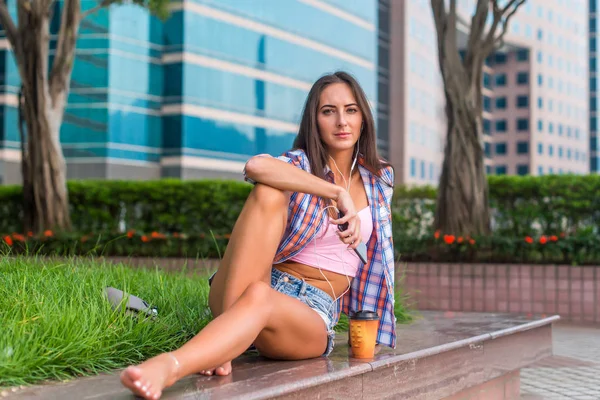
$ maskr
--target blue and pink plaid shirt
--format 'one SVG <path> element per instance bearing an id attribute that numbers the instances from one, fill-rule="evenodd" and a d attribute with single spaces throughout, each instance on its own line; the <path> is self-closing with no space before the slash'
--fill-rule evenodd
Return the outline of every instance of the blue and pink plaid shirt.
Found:
<path id="1" fill-rule="evenodd" d="M 377 342 L 395 348 L 396 342 L 394 304 L 394 255 L 391 224 L 391 200 L 393 192 L 394 173 L 392 167 L 383 168 L 380 178 L 364 167 L 364 161 L 359 155 L 358 166 L 366 192 L 373 221 L 373 231 L 367 245 L 367 264 L 361 264 L 348 292 L 338 303 L 336 309 L 336 321 L 339 320 L 340 310 L 347 314 L 351 311 L 364 310 L 377 312 L 380 318 Z M 326 213 L 322 212 L 324 202 L 322 198 L 309 194 L 294 192 L 290 198 L 287 227 L 274 259 L 275 264 L 283 262 L 294 256 L 310 243 L 326 219 Z M 296 149 L 287 152 L 277 158 L 310 172 L 310 163 L 304 151 Z M 331 183 L 334 179 L 333 173 L 327 167 L 326 176 Z M 246 181 L 254 183 L 251 179 L 245 177 Z"/>

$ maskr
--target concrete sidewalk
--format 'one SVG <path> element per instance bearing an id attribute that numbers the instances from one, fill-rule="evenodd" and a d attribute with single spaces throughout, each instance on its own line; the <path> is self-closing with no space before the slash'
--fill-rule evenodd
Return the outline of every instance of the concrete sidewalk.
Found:
<path id="1" fill-rule="evenodd" d="M 541 361 L 527 368 L 521 369 L 521 400 L 554 400 L 563 399 L 596 400 L 600 399 L 600 326 L 587 326 L 570 324 L 566 322 L 554 323 L 553 330 L 553 336 L 554 356 Z"/>

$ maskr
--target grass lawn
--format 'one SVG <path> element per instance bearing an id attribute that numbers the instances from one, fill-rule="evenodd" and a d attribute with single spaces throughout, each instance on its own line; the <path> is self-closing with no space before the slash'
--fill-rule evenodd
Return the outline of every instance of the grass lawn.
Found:
<path id="1" fill-rule="evenodd" d="M 91 259 L 81 260 L 52 261 L 42 258 L 12 258 L 0 256 L 0 387 L 8 387 L 51 379 L 64 380 L 116 369 L 141 361 L 159 353 L 177 348 L 192 337 L 209 322 L 211 317 L 207 307 L 208 288 L 206 275 L 196 275 L 129 268 L 124 266 L 117 266 Z M 158 308 L 159 318 L 155 321 L 128 316 L 121 312 L 114 312 L 104 297 L 105 286 L 112 286 L 142 298 Z M 397 295 L 396 314 L 399 322 L 410 322 L 411 316 L 403 306 L 403 297 Z M 342 318 L 336 330 L 347 330 L 347 318 Z"/>

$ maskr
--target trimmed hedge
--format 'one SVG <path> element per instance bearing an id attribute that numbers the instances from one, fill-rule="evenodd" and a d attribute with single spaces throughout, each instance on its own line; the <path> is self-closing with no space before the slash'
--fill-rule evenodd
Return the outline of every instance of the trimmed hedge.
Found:
<path id="1" fill-rule="evenodd" d="M 251 189 L 251 185 L 242 182 L 218 180 L 184 181 L 173 179 L 164 179 L 157 181 L 99 181 L 89 180 L 68 182 L 69 198 L 73 231 L 82 233 L 123 232 L 134 230 L 141 232 L 183 232 L 203 234 L 223 234 L 230 233 L 236 220 Z M 22 232 L 22 219 L 23 213 L 20 187 L 12 186 L 0 186 L 0 233 Z"/>
<path id="2" fill-rule="evenodd" d="M 37 238 L 11 232 L 21 232 L 22 207 L 20 186 L 0 186 L 0 232 L 13 252 L 35 254 L 81 254 L 212 257 L 221 255 L 234 224 L 252 187 L 245 182 L 216 180 L 185 181 L 165 179 L 158 181 L 72 181 L 68 184 L 74 233 L 65 234 L 49 232 Z M 598 237 L 600 221 L 600 175 L 581 176 L 562 175 L 537 177 L 489 176 L 493 232 L 490 237 L 458 238 L 451 232 L 433 232 L 432 228 L 436 191 L 433 187 L 397 187 L 392 204 L 394 236 L 397 254 L 405 260 L 497 262 L 519 262 L 600 264 L 600 241 Z"/>

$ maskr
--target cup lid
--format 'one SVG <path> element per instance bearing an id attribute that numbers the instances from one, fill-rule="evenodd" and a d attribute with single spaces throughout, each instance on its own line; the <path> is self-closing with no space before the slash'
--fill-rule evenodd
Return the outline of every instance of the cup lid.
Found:
<path id="1" fill-rule="evenodd" d="M 351 312 L 349 316 L 351 319 L 358 320 L 378 320 L 379 316 L 376 312 L 363 310 L 359 310 L 355 312 Z"/>

